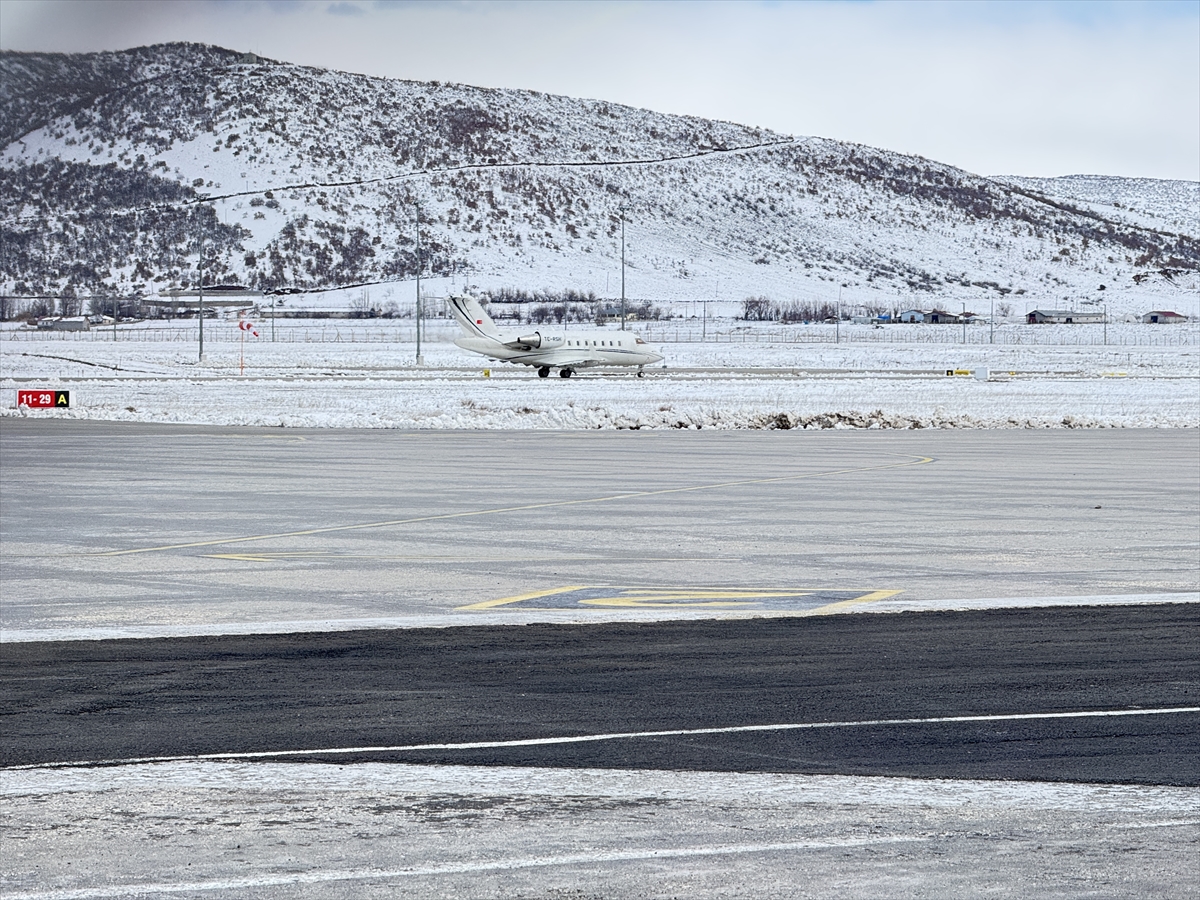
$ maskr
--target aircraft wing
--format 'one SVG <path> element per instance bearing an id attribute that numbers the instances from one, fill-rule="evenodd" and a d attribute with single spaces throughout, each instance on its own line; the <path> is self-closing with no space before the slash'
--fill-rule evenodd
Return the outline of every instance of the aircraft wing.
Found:
<path id="1" fill-rule="evenodd" d="M 530 364 L 546 365 L 558 368 L 584 368 L 597 365 L 605 365 L 601 361 L 593 357 L 551 351 L 534 354 L 530 354 Z"/>

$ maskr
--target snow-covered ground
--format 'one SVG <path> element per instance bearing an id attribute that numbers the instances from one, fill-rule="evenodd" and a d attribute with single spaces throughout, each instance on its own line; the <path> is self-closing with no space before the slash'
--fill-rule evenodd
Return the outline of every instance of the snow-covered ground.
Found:
<path id="1" fill-rule="evenodd" d="M 986 325 L 967 328 L 968 343 L 949 343 L 961 329 L 918 326 L 875 329 L 865 326 L 758 327 L 716 319 L 703 326 L 691 320 L 637 326 L 663 350 L 667 364 L 638 379 L 627 371 L 583 372 L 570 379 L 538 379 L 531 369 L 489 363 L 452 345 L 455 327 L 444 319 L 429 320 L 418 367 L 411 320 L 280 320 L 272 342 L 269 324 L 242 346 L 230 321 L 206 323 L 205 357 L 199 362 L 195 322 L 133 327 L 74 335 L 41 335 L 10 328 L 0 334 L 0 415 L 248 426 L 427 428 L 645 428 L 1200 427 L 1200 331 L 1193 326 L 1109 325 L 1107 346 L 1083 326 L 999 328 L 993 345 Z M 17 409 L 17 390 L 42 387 L 71 391 L 71 409 L 49 411 Z M 988 376 L 945 375 L 948 369 Z"/>

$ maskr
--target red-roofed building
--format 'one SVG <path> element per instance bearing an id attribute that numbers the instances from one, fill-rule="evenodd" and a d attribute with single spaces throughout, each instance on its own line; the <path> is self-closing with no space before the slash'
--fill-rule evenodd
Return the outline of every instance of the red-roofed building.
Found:
<path id="1" fill-rule="evenodd" d="M 1141 322 L 1146 323 L 1169 324 L 1180 324 L 1188 321 L 1188 317 L 1172 311 L 1157 310 L 1149 312 L 1141 317 Z"/>

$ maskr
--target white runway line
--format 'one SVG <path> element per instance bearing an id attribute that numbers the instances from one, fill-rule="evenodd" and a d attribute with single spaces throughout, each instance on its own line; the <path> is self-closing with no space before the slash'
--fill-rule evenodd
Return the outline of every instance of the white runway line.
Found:
<path id="1" fill-rule="evenodd" d="M 199 761 L 273 759 L 292 757 L 457 750 L 496 749 L 680 736 L 769 732 L 855 727 L 876 727 L 960 723 L 1120 717 L 1200 713 L 1200 706 L 1150 709 L 1102 710 L 869 720 L 804 723 L 784 723 L 569 736 L 474 742 L 339 748 L 327 748 L 218 753 L 30 764 L 6 767 L 0 771 L 10 771 Z"/>
<path id="2" fill-rule="evenodd" d="M 708 847 L 616 850 L 543 857 L 518 857 L 499 860 L 386 870 L 322 871 L 181 883 L 149 883 L 44 891 L 5 895 L 6 900 L 91 900 L 191 892 L 245 890 L 264 887 L 316 884 L 335 882 L 431 877 L 613 862 L 628 862 L 781 852 L 819 851 L 888 844 L 922 842 L 929 838 L 904 836 L 819 842 L 725 845 Z"/>

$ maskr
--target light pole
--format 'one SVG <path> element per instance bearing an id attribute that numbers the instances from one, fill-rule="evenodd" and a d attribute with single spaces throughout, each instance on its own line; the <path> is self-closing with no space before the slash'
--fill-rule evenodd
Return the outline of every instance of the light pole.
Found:
<path id="1" fill-rule="evenodd" d="M 115 343 L 118 339 L 117 328 L 117 322 L 119 315 L 119 305 L 118 295 L 114 291 L 113 300 L 113 339 Z M 139 223 L 137 213 L 135 209 L 134 214 L 134 232 L 133 249 L 135 256 L 137 251 L 137 237 L 139 233 Z"/>
<path id="2" fill-rule="evenodd" d="M 416 206 L 416 365 L 422 366 L 424 362 L 421 351 L 422 325 L 422 305 L 420 289 L 420 280 L 422 265 L 420 235 L 421 211 L 419 202 Z"/>
<path id="3" fill-rule="evenodd" d="M 702 342 L 706 342 L 707 309 L 707 300 L 705 298 L 703 308 L 702 335 Z M 719 301 L 719 276 L 715 282 L 714 301 Z"/>
<path id="4" fill-rule="evenodd" d="M 621 227 L 621 319 L 620 330 L 625 331 L 626 313 L 625 272 L 625 212 L 624 207 L 620 207 Z"/>
<path id="5" fill-rule="evenodd" d="M 840 286 L 839 291 L 835 314 L 835 343 L 840 344 L 840 322 L 841 318 L 840 313 L 840 307 L 842 295 L 842 288 Z"/>
<path id="6" fill-rule="evenodd" d="M 965 300 L 962 304 L 962 314 L 963 336 L 962 342 L 965 344 L 967 343 L 967 319 L 965 313 Z"/>
<path id="7" fill-rule="evenodd" d="M 204 338 L 203 321 L 204 317 L 203 298 L 203 261 L 204 247 L 203 224 L 200 239 L 200 247 L 198 265 L 198 305 L 199 327 L 199 345 L 198 362 L 204 362 Z"/>
<path id="8" fill-rule="evenodd" d="M 989 343 L 994 345 L 994 318 L 995 306 L 994 299 L 992 299 L 989 320 Z"/>

